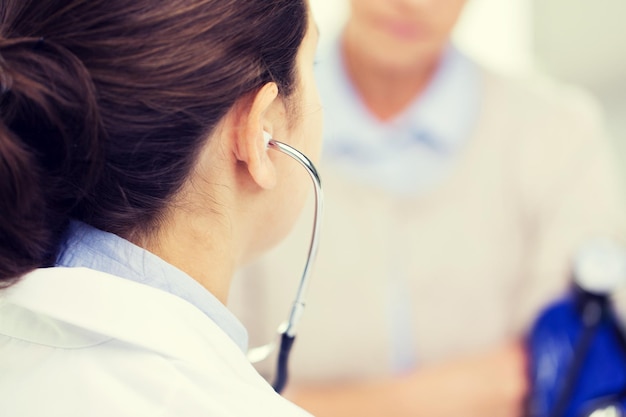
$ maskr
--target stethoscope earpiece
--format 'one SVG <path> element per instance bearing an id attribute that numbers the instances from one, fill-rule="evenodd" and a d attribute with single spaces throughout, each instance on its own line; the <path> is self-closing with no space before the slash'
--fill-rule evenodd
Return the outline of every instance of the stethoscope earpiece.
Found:
<path id="1" fill-rule="evenodd" d="M 271 134 L 264 130 L 263 132 L 264 142 L 266 149 L 269 145 L 269 143 L 272 139 L 272 138 Z"/>

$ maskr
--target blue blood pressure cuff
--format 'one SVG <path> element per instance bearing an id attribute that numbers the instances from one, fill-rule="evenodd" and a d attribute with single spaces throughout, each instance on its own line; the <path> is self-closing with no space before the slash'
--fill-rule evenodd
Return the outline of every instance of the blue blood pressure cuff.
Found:
<path id="1" fill-rule="evenodd" d="M 566 298 L 555 303 L 542 313 L 527 337 L 530 387 L 527 415 L 531 417 L 626 417 L 626 339 L 618 321 L 611 308 L 611 300 L 606 296 L 593 294 L 576 288 Z"/>

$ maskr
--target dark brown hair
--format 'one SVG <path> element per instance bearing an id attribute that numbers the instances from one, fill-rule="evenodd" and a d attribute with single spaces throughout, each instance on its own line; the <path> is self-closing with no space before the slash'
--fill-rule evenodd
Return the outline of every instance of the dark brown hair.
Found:
<path id="1" fill-rule="evenodd" d="M 282 97 L 289 98 L 296 88 L 296 55 L 307 28 L 307 5 L 303 0 L 4 0 L 0 4 L 0 286 L 6 286 L 31 269 L 53 264 L 61 236 L 70 218 L 76 218 L 103 230 L 125 236 L 148 230 L 157 221 L 169 200 L 183 185 L 207 136 L 236 101 L 271 81 L 276 82 Z"/>

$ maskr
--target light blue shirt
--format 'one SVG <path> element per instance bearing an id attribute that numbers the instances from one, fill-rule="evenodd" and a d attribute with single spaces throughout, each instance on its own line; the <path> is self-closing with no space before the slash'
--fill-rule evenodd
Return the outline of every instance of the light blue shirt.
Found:
<path id="1" fill-rule="evenodd" d="M 399 115 L 388 121 L 380 121 L 365 107 L 346 72 L 338 39 L 328 48 L 322 50 L 317 60 L 316 77 L 325 114 L 324 141 L 324 159 L 349 177 L 384 189 L 400 196 L 413 196 L 422 194 L 437 186 L 448 174 L 464 148 L 476 124 L 482 97 L 482 84 L 479 70 L 474 63 L 452 46 L 448 47 L 433 78 L 424 92 Z"/>
<path id="2" fill-rule="evenodd" d="M 211 319 L 246 353 L 248 345 L 248 337 L 246 329 L 236 317 L 213 295 L 190 276 L 153 254 L 114 234 L 105 232 L 78 221 L 71 221 L 67 235 L 57 258 L 56 266 L 73 267 L 84 267 L 107 273 L 166 291 L 187 301 L 202 311 Z"/>
<path id="3" fill-rule="evenodd" d="M 333 171 L 347 178 L 384 190 L 400 199 L 424 195 L 439 185 L 452 170 L 472 134 L 479 116 L 483 88 L 481 75 L 477 66 L 453 46 L 448 47 L 433 78 L 424 92 L 399 115 L 388 121 L 380 121 L 367 109 L 347 74 L 338 38 L 330 48 L 322 49 L 317 61 L 316 76 L 325 115 L 323 160 L 333 166 Z M 404 226 L 397 220 L 389 234 L 387 261 L 388 267 L 387 284 L 387 303 L 388 329 L 391 346 L 390 366 L 396 371 L 401 373 L 414 368 L 418 360 L 413 332 L 413 304 L 408 295 L 409 277 L 406 271 L 407 258 L 415 255 L 404 243 Z"/>

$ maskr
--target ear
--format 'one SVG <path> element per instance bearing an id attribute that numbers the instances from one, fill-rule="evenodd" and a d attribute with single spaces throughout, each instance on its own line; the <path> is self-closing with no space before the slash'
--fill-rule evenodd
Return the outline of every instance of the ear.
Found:
<path id="1" fill-rule="evenodd" d="M 277 84 L 273 83 L 267 83 L 241 108 L 237 120 L 239 127 L 235 132 L 235 156 L 237 160 L 245 163 L 248 171 L 253 180 L 263 189 L 272 189 L 276 183 L 276 173 L 274 164 L 268 155 L 267 141 L 264 132 L 273 130 L 272 116 L 274 107 L 279 104 Z"/>

